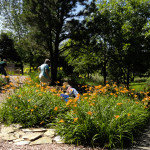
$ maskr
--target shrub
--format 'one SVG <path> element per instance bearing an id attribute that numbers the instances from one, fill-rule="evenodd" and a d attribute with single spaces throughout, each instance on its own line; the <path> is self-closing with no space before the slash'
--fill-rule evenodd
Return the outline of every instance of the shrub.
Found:
<path id="1" fill-rule="evenodd" d="M 6 102 L 1 105 L 0 113 L 0 117 L 1 121 L 7 123 L 5 124 L 18 123 L 25 127 L 35 127 L 48 125 L 48 124 L 53 122 L 53 121 L 59 112 L 60 113 L 64 111 L 64 110 L 63 106 L 65 102 L 62 101 L 61 98 L 56 95 L 54 95 L 54 89 L 49 89 L 49 87 L 43 88 L 45 87 L 41 87 L 37 84 L 35 84 L 29 80 L 28 79 L 28 83 L 24 87 L 17 91 L 12 96 L 7 98 Z M 53 92 L 50 91 L 52 90 Z"/>
<path id="2" fill-rule="evenodd" d="M 59 114 L 57 120 L 57 126 L 56 126 L 58 134 L 64 137 L 65 141 L 68 143 L 84 144 L 91 145 L 95 145 L 99 144 L 100 146 L 109 147 L 121 146 L 124 147 L 127 142 L 131 144 L 136 133 L 138 133 L 146 123 L 150 116 L 149 112 L 143 104 L 143 103 L 139 101 L 133 97 L 129 97 L 122 95 L 123 89 L 120 94 L 116 98 L 116 95 L 108 94 L 103 88 L 103 94 L 101 87 L 97 92 L 101 90 L 101 94 L 96 92 L 92 94 L 90 93 L 84 93 L 82 98 L 80 102 L 74 100 L 70 100 L 66 105 L 72 109 L 65 114 Z M 127 92 L 125 88 L 123 93 Z"/>

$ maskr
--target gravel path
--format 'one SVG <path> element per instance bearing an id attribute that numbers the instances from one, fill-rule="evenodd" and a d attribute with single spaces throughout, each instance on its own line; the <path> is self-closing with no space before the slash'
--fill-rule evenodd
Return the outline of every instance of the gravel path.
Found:
<path id="1" fill-rule="evenodd" d="M 102 148 L 93 148 L 89 147 L 79 146 L 64 144 L 50 144 L 32 145 L 33 146 L 27 145 L 21 146 L 15 145 L 11 143 L 7 142 L 9 141 L 3 141 L 0 137 L 0 150 L 105 150 Z M 128 150 L 150 150 L 150 120 L 149 123 L 147 127 L 144 131 L 144 132 L 138 139 L 136 143 L 136 145 L 131 148 L 125 149 Z M 10 81 L 14 84 L 16 84 L 16 79 L 18 80 L 19 86 L 22 86 L 24 79 L 25 81 L 26 76 L 10 76 Z M 6 90 L 6 93 L 4 93 L 0 92 L 0 102 L 4 101 L 5 97 L 8 96 L 9 92 L 8 94 Z"/>
<path id="2" fill-rule="evenodd" d="M 137 142 L 136 140 L 137 143 L 134 147 L 133 145 L 133 150 L 135 149 L 136 150 L 150 150 L 150 120 L 147 126 L 144 130 L 141 136 L 139 137 L 137 137 Z"/>
<path id="3" fill-rule="evenodd" d="M 12 144 L 7 143 L 9 142 L 0 142 L 0 150 L 103 150 L 100 148 L 90 148 L 86 147 L 88 148 L 81 146 L 70 145 L 64 144 L 45 144 L 30 146 L 29 145 L 19 146 Z"/>

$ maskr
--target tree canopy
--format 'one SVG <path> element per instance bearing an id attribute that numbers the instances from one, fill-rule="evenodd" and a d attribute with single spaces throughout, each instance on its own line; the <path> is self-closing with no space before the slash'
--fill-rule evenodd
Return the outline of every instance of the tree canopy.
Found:
<path id="1" fill-rule="evenodd" d="M 1 0 L 2 9 L 1 13 L 7 21 L 5 23 L 10 30 L 13 31 L 15 43 L 15 47 L 24 62 L 28 62 L 32 65 L 38 65 L 38 63 L 44 62 L 45 57 L 51 59 L 51 73 L 52 83 L 54 84 L 57 79 L 57 67 L 67 56 L 68 65 L 72 66 L 74 71 L 86 74 L 101 70 L 101 73 L 104 78 L 104 83 L 106 83 L 106 77 L 108 76 L 112 79 L 119 82 L 125 82 L 128 87 L 131 77 L 136 74 L 145 73 L 149 68 L 149 54 L 150 46 L 149 42 L 150 38 L 150 5 L 149 0 L 97 0 L 93 0 L 89 2 L 85 0 L 45 0 L 41 1 L 33 0 L 15 0 L 9 1 Z M 79 4 L 84 6 L 84 10 L 77 13 L 76 9 Z M 78 17 L 82 16 L 82 18 Z"/>

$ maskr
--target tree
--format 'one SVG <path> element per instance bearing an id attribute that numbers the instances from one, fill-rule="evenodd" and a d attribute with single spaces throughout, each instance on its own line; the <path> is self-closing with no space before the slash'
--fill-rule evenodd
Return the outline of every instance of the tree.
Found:
<path id="1" fill-rule="evenodd" d="M 144 29 L 145 25 L 149 22 L 149 17 L 150 13 L 149 9 L 150 5 L 147 0 L 144 1 L 140 0 L 135 1 L 133 0 L 128 0 L 124 1 L 120 0 L 117 4 L 118 5 L 110 3 L 114 6 L 115 9 L 111 12 L 113 14 L 114 18 L 112 18 L 113 24 L 113 26 L 116 26 L 118 30 L 118 34 L 115 34 L 114 41 L 114 46 L 116 49 L 119 60 L 123 66 L 122 67 L 123 73 L 124 71 L 124 76 L 126 80 L 126 84 L 129 89 L 129 84 L 132 73 L 140 71 L 141 70 L 137 69 L 137 65 L 142 68 L 143 67 L 144 68 L 147 66 L 143 66 L 143 62 L 147 62 L 142 57 L 145 52 L 144 51 L 146 47 L 145 33 Z"/>
<path id="2" fill-rule="evenodd" d="M 4 29 L 6 29 L 5 33 L 6 32 L 12 32 L 15 38 L 17 38 L 14 40 L 18 40 L 25 35 L 28 31 L 27 27 L 23 21 L 22 17 L 21 16 L 23 9 L 22 4 L 22 0 L 1 0 L 0 3 L 1 15 L 3 18 L 3 23 Z"/>
<path id="3" fill-rule="evenodd" d="M 97 65 L 95 65 L 95 70 L 101 70 L 101 74 L 103 75 L 104 79 L 104 84 L 106 84 L 106 79 L 107 73 L 106 69 L 108 65 L 107 66 L 109 59 L 110 61 L 110 55 L 112 47 L 112 29 L 110 17 L 110 13 L 108 11 L 104 11 L 102 12 L 98 10 L 97 4 L 95 0 L 93 0 L 89 6 L 87 7 L 85 13 L 84 11 L 85 17 L 85 18 L 82 23 L 84 25 L 80 28 L 80 32 L 77 33 L 75 39 L 75 41 L 79 41 L 78 42 L 82 41 L 83 45 L 86 45 L 88 53 L 87 51 L 86 54 L 92 54 L 87 58 L 94 56 L 92 62 L 97 62 Z M 102 5 L 103 6 L 102 8 L 106 6 Z"/>
<path id="4" fill-rule="evenodd" d="M 83 44 L 83 41 L 81 45 L 81 41 L 77 42 L 76 40 L 76 42 L 72 40 L 68 40 L 65 44 L 64 47 L 68 47 L 68 48 L 65 52 L 64 54 L 65 58 L 67 61 L 69 65 L 73 67 L 73 72 L 77 73 L 78 74 L 83 74 L 89 77 L 89 75 L 97 70 L 96 68 L 97 68 L 100 63 L 99 61 L 100 61 L 99 57 L 93 52 L 93 48 L 87 46 Z"/>
<path id="5" fill-rule="evenodd" d="M 77 23 L 73 17 L 78 16 L 74 13 L 77 3 L 79 2 L 84 5 L 83 1 L 84 2 L 83 0 L 66 0 L 68 1 L 60 0 L 45 0 L 41 1 L 31 0 L 23 0 L 23 14 L 22 14 L 27 24 L 31 26 L 32 27 L 36 28 L 40 35 L 39 40 L 40 38 L 40 43 L 38 43 L 38 45 L 43 46 L 49 54 L 48 53 L 47 57 L 50 57 L 51 63 L 51 72 L 52 84 L 54 84 L 57 79 L 57 67 L 60 51 L 61 53 L 60 46 L 59 48 L 60 43 L 71 36 L 71 29 L 70 31 L 71 24 L 75 24 Z"/>
<path id="6" fill-rule="evenodd" d="M 10 61 L 21 62 L 20 56 L 19 55 L 14 47 L 14 40 L 8 36 L 9 35 L 5 33 L 1 33 L 0 38 L 0 56 L 3 60 L 4 58 Z"/>
<path id="7" fill-rule="evenodd" d="M 149 49 L 147 46 L 145 30 L 149 29 L 148 28 L 150 11 L 149 11 L 150 5 L 147 0 L 141 1 L 143 0 L 127 0 L 125 1 L 121 0 L 115 1 L 117 0 L 105 1 L 107 0 L 97 1 L 98 10 L 94 13 L 90 15 L 87 21 L 90 25 L 94 32 L 94 34 L 91 33 L 92 37 L 96 37 L 96 40 L 102 44 L 102 49 L 98 52 L 105 55 L 102 55 L 108 57 L 103 57 L 105 62 L 109 61 L 107 66 L 109 73 L 118 79 L 118 76 L 115 76 L 119 73 L 120 80 L 124 80 L 129 87 L 129 81 L 131 74 L 133 71 L 137 72 L 136 67 L 137 63 L 140 63 L 140 66 L 146 62 L 142 57 L 145 52 Z"/>

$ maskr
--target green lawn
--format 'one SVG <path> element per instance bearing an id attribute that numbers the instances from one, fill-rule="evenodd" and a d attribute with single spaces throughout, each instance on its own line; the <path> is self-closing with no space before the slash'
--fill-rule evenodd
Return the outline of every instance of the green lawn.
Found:
<path id="1" fill-rule="evenodd" d="M 142 91 L 146 91 L 147 87 L 147 81 L 146 83 L 147 79 L 148 78 L 142 78 L 136 77 L 134 81 L 135 82 L 130 83 L 129 88 L 131 89 L 135 89 L 136 92 Z"/>

